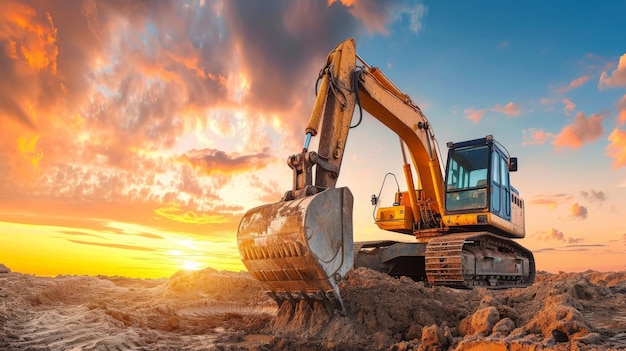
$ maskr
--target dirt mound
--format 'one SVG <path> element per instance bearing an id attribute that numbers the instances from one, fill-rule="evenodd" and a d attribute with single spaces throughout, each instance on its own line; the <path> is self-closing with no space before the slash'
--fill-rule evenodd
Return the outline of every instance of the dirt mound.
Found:
<path id="1" fill-rule="evenodd" d="M 277 348 L 296 348 L 305 347 L 309 350 L 448 350 L 477 350 L 489 348 L 523 350 L 626 349 L 626 298 L 622 289 L 626 273 L 601 273 L 595 272 L 560 274 L 540 274 L 535 285 L 531 287 L 498 291 L 484 289 L 460 290 L 441 287 L 427 287 L 421 282 L 414 282 L 407 278 L 396 278 L 362 268 L 351 271 L 341 289 L 348 312 L 346 317 L 336 314 L 331 317 L 326 314 L 322 305 L 301 303 L 294 307 L 287 303 L 281 307 L 276 317 L 266 331 L 278 336 Z"/>
<path id="2" fill-rule="evenodd" d="M 352 270 L 340 287 L 347 311 L 346 316 L 336 313 L 331 316 L 321 304 L 286 303 L 279 307 L 263 292 L 259 283 L 244 272 L 229 272 L 210 269 L 194 272 L 178 272 L 168 279 L 148 280 L 113 277 L 60 276 L 55 278 L 45 278 L 11 272 L 7 267 L 0 276 L 0 296 L 4 305 L 0 312 L 0 349 L 60 350 L 64 349 L 107 350 L 139 349 L 184 350 L 483 350 L 626 350 L 626 272 L 608 273 L 593 272 L 552 274 L 540 273 L 532 287 L 496 291 L 483 289 L 465 290 L 426 286 L 406 278 L 395 278 L 363 268 Z"/>

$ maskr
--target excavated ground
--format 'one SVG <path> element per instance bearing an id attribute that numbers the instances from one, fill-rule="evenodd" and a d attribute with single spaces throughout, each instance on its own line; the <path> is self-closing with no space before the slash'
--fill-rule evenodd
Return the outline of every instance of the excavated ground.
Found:
<path id="1" fill-rule="evenodd" d="M 347 310 L 346 317 L 336 313 L 330 317 L 323 306 L 301 303 L 295 306 L 287 303 L 279 308 L 261 289 L 260 285 L 245 272 L 231 272 L 209 269 L 193 272 L 178 272 L 168 279 L 148 280 L 114 277 L 61 276 L 50 278 L 14 273 L 0 264 L 0 350 L 63 350 L 67 349 L 110 350 L 140 349 L 165 350 L 487 350 L 626 350 L 626 272 L 608 273 L 595 272 L 550 274 L 541 272 L 532 287 L 496 291 L 483 289 L 465 290 L 429 286 L 404 278 L 395 278 L 363 268 L 353 270 L 342 284 L 341 291 Z"/>

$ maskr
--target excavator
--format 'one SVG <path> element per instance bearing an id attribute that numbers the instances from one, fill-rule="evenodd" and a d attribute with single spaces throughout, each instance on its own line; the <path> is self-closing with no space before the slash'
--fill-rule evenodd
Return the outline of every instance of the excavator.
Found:
<path id="1" fill-rule="evenodd" d="M 419 107 L 377 68 L 368 65 L 357 53 L 354 39 L 347 39 L 330 52 L 316 84 L 317 95 L 305 133 L 304 147 L 301 152 L 288 157 L 287 162 L 293 173 L 293 184 L 280 201 L 250 209 L 241 219 L 236 236 L 242 261 L 250 273 L 277 303 L 321 302 L 329 312 L 347 313 L 338 286 L 355 267 L 366 267 L 395 276 L 407 276 L 427 284 L 462 288 L 483 287 L 494 289 L 529 286 L 534 282 L 535 266 L 533 254 L 514 240 L 525 236 L 524 200 L 510 183 L 509 173 L 517 171 L 517 158 L 509 156 L 508 151 L 490 135 L 482 138 L 447 144 L 448 156 L 444 172 L 433 128 Z M 363 109 L 399 136 L 407 190 L 397 192 L 391 206 L 380 206 L 380 196 L 372 195 L 375 222 L 381 230 L 409 235 L 410 241 L 387 240 L 355 242 L 353 236 L 353 195 L 347 187 L 336 187 L 350 129 L 357 105 L 360 111 L 359 125 Z M 309 150 L 311 138 L 319 135 L 317 152 Z"/>

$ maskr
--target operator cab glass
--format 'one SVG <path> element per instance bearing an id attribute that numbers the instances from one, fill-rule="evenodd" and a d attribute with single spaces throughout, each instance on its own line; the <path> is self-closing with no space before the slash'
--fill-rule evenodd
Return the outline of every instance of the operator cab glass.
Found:
<path id="1" fill-rule="evenodd" d="M 488 179 L 489 157 L 489 146 L 484 144 L 483 145 L 463 147 L 456 149 L 450 149 L 448 160 L 446 179 L 446 211 L 462 211 L 482 209 L 487 208 L 487 195 Z"/>
<path id="2" fill-rule="evenodd" d="M 489 212 L 509 221 L 511 220 L 511 194 L 516 191 L 511 188 L 509 180 L 509 169 L 515 171 L 517 167 L 516 158 L 512 159 L 513 168 L 509 164 L 508 154 L 496 144 L 491 136 L 486 138 L 457 143 L 448 143 L 449 151 L 446 172 L 446 188 L 445 209 L 446 213 L 458 213 Z"/>

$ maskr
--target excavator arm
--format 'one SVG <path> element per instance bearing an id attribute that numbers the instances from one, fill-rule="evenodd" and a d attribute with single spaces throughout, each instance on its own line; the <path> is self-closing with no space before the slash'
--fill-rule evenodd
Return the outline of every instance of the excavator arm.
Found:
<path id="1" fill-rule="evenodd" d="M 293 190 L 286 195 L 284 200 L 292 200 L 302 195 L 307 196 L 336 185 L 355 108 L 357 104 L 399 136 L 403 149 L 406 144 L 420 180 L 422 198 L 431 201 L 434 205 L 434 213 L 440 216 L 443 212 L 443 179 L 440 160 L 436 148 L 435 136 L 427 119 L 417 105 L 405 94 L 400 91 L 378 68 L 369 66 L 356 53 L 354 39 L 348 39 L 340 44 L 329 54 L 325 65 L 320 72 L 320 87 L 306 131 L 305 145 L 301 154 L 291 156 L 288 160 L 288 165 L 294 170 L 294 181 Z M 408 192 L 414 221 L 419 224 L 421 216 L 416 192 Z M 318 153 L 308 151 L 310 138 L 318 135 L 321 122 L 322 128 L 319 137 Z M 404 164 L 407 181 L 414 188 L 410 166 L 405 157 Z M 315 180 L 312 176 L 312 165 L 316 165 Z M 357 69 L 356 60 L 361 62 L 362 66 Z"/>

